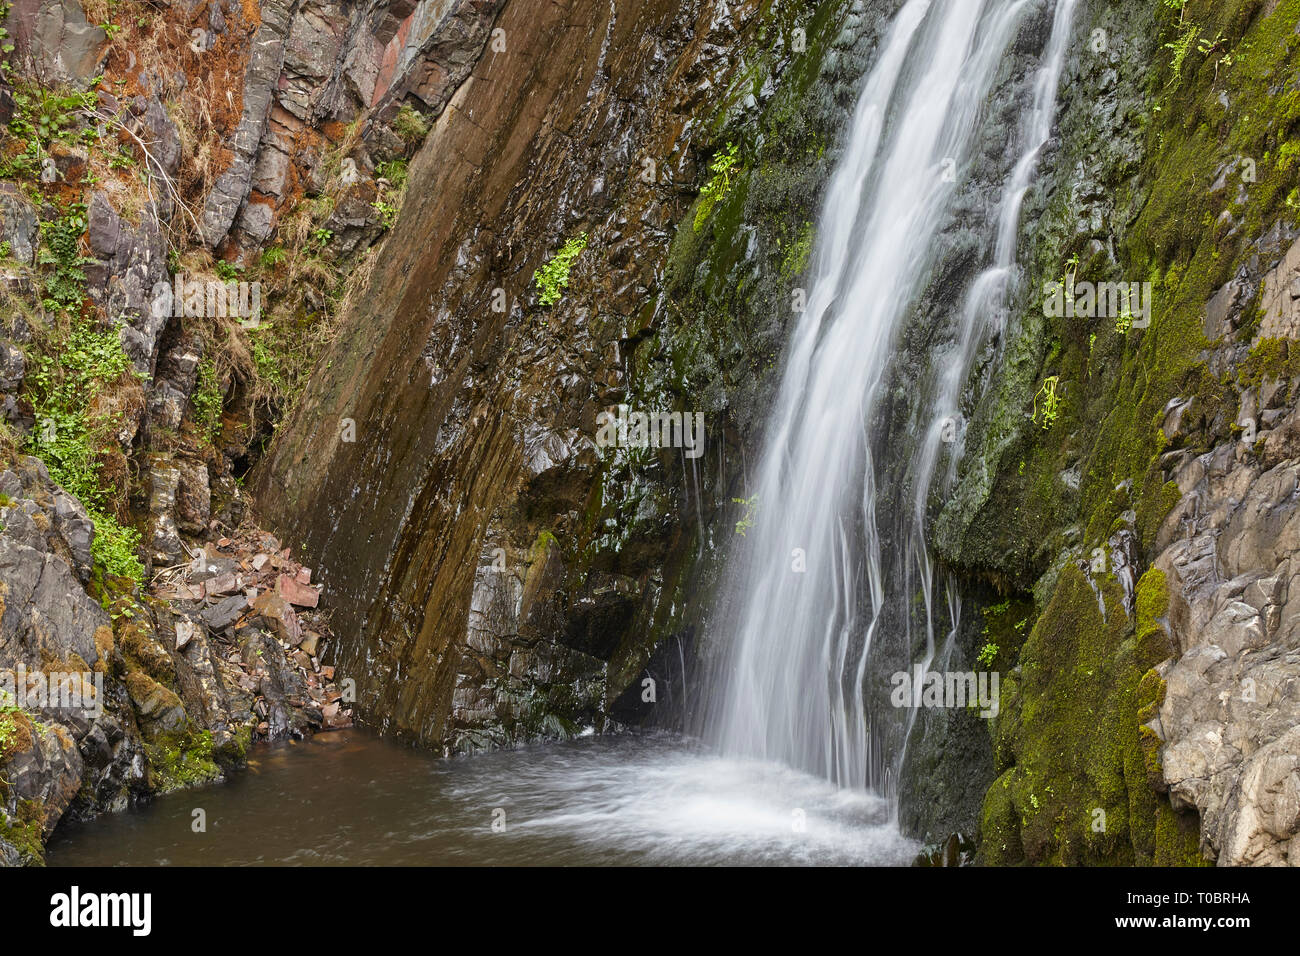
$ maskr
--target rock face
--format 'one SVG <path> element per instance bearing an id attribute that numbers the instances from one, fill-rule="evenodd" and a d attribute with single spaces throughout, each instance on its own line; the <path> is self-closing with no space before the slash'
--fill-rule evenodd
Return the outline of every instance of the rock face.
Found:
<path id="1" fill-rule="evenodd" d="M 407 203 L 341 336 L 253 477 L 260 512 L 280 528 L 304 531 L 328 592 L 339 598 L 338 631 L 357 635 L 336 650 L 339 673 L 357 678 L 360 713 L 387 730 L 451 751 L 631 722 L 681 722 L 683 642 L 689 643 L 681 596 L 698 555 L 717 556 L 701 514 L 725 527 L 742 460 L 730 436 L 731 414 L 757 428 L 769 382 L 753 374 L 778 352 L 801 262 L 789 249 L 811 214 L 843 113 L 832 97 L 851 94 L 857 74 L 895 3 L 860 4 L 838 60 L 828 56 L 848 7 L 830 2 L 815 21 L 795 11 L 699 2 L 657 2 L 626 9 L 582 0 L 540 7 L 508 0 L 495 20 L 487 49 L 439 115 L 411 168 Z M 757 237 L 735 212 L 719 217 L 718 238 L 695 231 L 693 210 L 713 153 L 726 145 L 713 124 L 747 131 L 767 115 L 773 127 L 760 187 L 734 192 L 763 221 Z M 669 448 L 638 457 L 596 448 L 596 415 L 628 399 L 655 409 L 708 408 L 710 438 L 698 463 Z M 542 305 L 533 276 L 567 241 L 588 237 L 558 305 Z M 705 286 L 722 296 L 747 283 L 759 291 L 752 302 L 706 305 Z M 731 83 L 752 54 L 759 93 Z M 795 25 L 811 37 L 807 57 L 790 51 Z M 813 97 L 823 61 L 841 69 Z M 658 681 L 658 695 L 642 695 L 646 679 Z M 682 388 L 681 369 L 704 388 Z"/>
<path id="2" fill-rule="evenodd" d="M 43 841 L 61 818 L 121 809 L 156 793 L 212 782 L 242 764 L 249 743 L 351 725 L 353 694 L 320 657 L 333 651 L 327 598 L 286 546 L 246 524 L 247 501 L 238 485 L 288 390 L 279 379 L 283 351 L 247 334 L 259 319 L 214 304 L 212 289 L 248 269 L 258 290 L 292 249 L 303 252 L 302 224 L 328 208 L 307 253 L 312 282 L 276 277 L 277 291 L 302 292 L 310 324 L 336 300 L 349 268 L 392 223 L 408 157 L 486 45 L 499 2 L 431 0 L 164 3 L 148 17 L 106 8 L 110 30 L 90 25 L 76 0 L 18 0 L 6 22 L 16 45 L 0 83 L 5 163 L 0 192 L 0 253 L 5 309 L 0 337 L 0 408 L 12 429 L 0 443 L 0 679 L 19 701 L 0 710 L 0 863 L 38 862 Z M 90 688 L 90 710 L 44 703 L 41 689 L 55 673 Z M 71 495 L 29 451 L 43 457 Z M 194 286 L 205 295 L 172 294 Z"/>
<path id="3" fill-rule="evenodd" d="M 363 712 L 386 727 L 435 745 L 451 744 L 452 713 L 467 732 L 487 706 L 488 679 L 556 677 L 514 633 L 542 609 L 520 603 L 529 579 L 560 575 L 551 550 L 532 546 L 545 526 L 512 519 L 496 539 L 488 537 L 493 515 L 561 470 L 536 457 L 530 472 L 521 441 L 526 426 L 560 436 L 591 420 L 606 395 L 591 383 L 618 380 L 593 313 L 567 309 L 528 321 L 531 276 L 545 254 L 584 229 L 620 230 L 613 201 L 635 190 L 641 155 L 673 166 L 685 161 L 692 102 L 666 85 L 671 76 L 708 73 L 709 43 L 686 41 L 696 27 L 730 36 L 731 23 L 710 24 L 695 4 L 655 3 L 614 17 L 607 5 L 579 1 L 545 7 L 508 2 L 496 25 L 505 37 L 504 50 L 484 55 L 437 120 L 411 169 L 412 197 L 372 276 L 371 293 L 349 322 L 336 355 L 350 357 L 330 377 L 317 375 L 297 419 L 340 423 L 311 433 L 293 423 L 255 480 L 263 511 L 284 527 L 311 527 L 308 549 L 321 556 L 322 580 L 344 600 L 345 630 L 358 629 L 360 639 L 340 651 L 339 672 L 357 676 Z M 651 184 L 635 202 L 644 221 L 665 227 L 676 216 L 670 191 Z M 626 261 L 614 281 L 623 291 L 601 324 L 635 308 L 642 276 Z M 590 472 L 595 456 L 560 439 L 551 450 Z M 598 666 L 580 662 L 567 680 L 590 680 Z M 497 548 L 504 557 L 497 578 L 481 562 Z M 355 422 L 356 442 L 343 440 L 344 419 Z M 520 242 L 523 236 L 553 236 L 549 242 Z"/>
<path id="4" fill-rule="evenodd" d="M 1201 455 L 1182 454 L 1173 475 L 1182 496 L 1161 527 L 1156 567 L 1166 572 L 1171 598 L 1166 624 L 1177 654 L 1159 667 L 1165 686 L 1164 700 L 1150 728 L 1159 739 L 1163 781 L 1175 806 L 1197 809 L 1202 817 L 1202 851 L 1222 865 L 1300 865 L 1300 675 L 1300 442 L 1299 378 L 1267 376 L 1244 396 L 1239 419 L 1254 440 L 1229 442 Z M 1245 269 L 1232 280 L 1244 303 L 1262 286 L 1265 311 L 1254 345 L 1300 334 L 1285 318 L 1291 308 L 1278 293 L 1300 278 L 1300 244 L 1293 245 L 1263 277 Z M 1240 324 L 1240 316 L 1231 315 L 1228 325 Z M 1260 249 L 1268 257 L 1269 242 Z"/>
<path id="5" fill-rule="evenodd" d="M 10 36 L 14 38 L 16 60 L 27 73 L 47 77 L 55 81 L 83 83 L 93 77 L 106 51 L 107 35 L 101 27 L 89 24 L 81 7 L 75 0 L 15 0 L 9 8 L 8 27 Z"/>
<path id="6" fill-rule="evenodd" d="M 215 545 L 144 606 L 115 621 L 86 591 L 81 580 L 89 576 L 94 528 L 80 504 L 55 485 L 38 459 L 25 458 L 16 471 L 0 471 L 0 601 L 0 684 L 7 709 L 0 718 L 0 858 L 11 863 L 39 861 L 42 841 L 66 813 L 84 817 L 123 808 L 154 793 L 220 780 L 225 772 L 241 765 L 250 741 L 304 735 L 316 729 L 350 725 L 350 708 L 317 656 L 328 628 L 313 613 L 302 619 L 279 594 L 283 581 L 294 581 L 290 601 L 315 604 L 318 593 L 299 578 L 311 577 L 271 538 L 226 543 L 231 558 Z M 70 678 L 76 683 L 77 695 L 60 697 L 43 688 Z M 250 595 L 261 592 L 260 603 L 250 607 Z"/>
<path id="7" fill-rule="evenodd" d="M 355 182 L 357 189 L 339 204 L 328 227 L 338 238 L 337 247 L 346 254 L 374 240 L 381 230 L 374 207 L 377 155 L 401 151 L 403 138 L 390 125 L 404 108 L 411 123 L 422 125 L 439 114 L 483 51 L 494 16 L 504 0 L 369 0 L 360 4 L 314 0 L 272 0 L 261 5 L 259 26 L 249 45 L 243 76 L 242 112 L 231 142 L 231 160 L 209 191 L 201 216 L 202 239 L 210 249 L 226 245 L 241 255 L 259 248 L 271 237 L 278 219 L 301 195 L 303 183 L 322 184 L 326 178 L 343 176 L 344 186 Z M 331 124 L 356 124 L 357 134 L 345 159 L 351 171 L 326 169 L 319 132 Z"/>

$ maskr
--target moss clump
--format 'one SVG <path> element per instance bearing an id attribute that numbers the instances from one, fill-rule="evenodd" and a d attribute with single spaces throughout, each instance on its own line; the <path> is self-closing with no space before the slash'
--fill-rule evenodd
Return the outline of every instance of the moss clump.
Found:
<path id="1" fill-rule="evenodd" d="M 1021 651 L 1021 673 L 1003 682 L 1002 712 L 995 722 L 995 758 L 1000 775 L 986 794 L 981 822 L 982 854 L 985 862 L 1082 865 L 1155 863 L 1157 855 L 1157 833 L 1161 812 L 1172 812 L 1166 799 L 1155 792 L 1150 779 L 1150 748 L 1139 725 L 1139 710 L 1150 707 L 1159 687 L 1146 677 L 1124 609 L 1120 585 L 1110 576 L 1091 580 L 1072 563 L 1062 570 L 1054 594 Z M 1162 579 L 1153 571 L 1142 587 L 1143 618 L 1150 624 L 1161 605 Z"/>
<path id="2" fill-rule="evenodd" d="M 211 731 L 187 731 L 174 734 L 163 734 L 145 746 L 149 764 L 151 790 L 163 793 L 200 786 L 219 781 L 223 775 L 216 762 Z"/>
<path id="3" fill-rule="evenodd" d="M 15 848 L 26 865 L 33 866 L 45 866 L 43 839 L 44 805 L 40 800 L 22 800 L 17 803 L 16 812 L 11 818 L 0 809 L 0 840 L 9 844 Z"/>
<path id="4" fill-rule="evenodd" d="M 1169 609 L 1169 597 L 1166 576 L 1163 571 L 1154 568 L 1147 571 L 1138 582 L 1135 598 L 1136 612 L 1136 664 L 1140 667 L 1149 668 L 1172 655 L 1174 649 L 1171 643 L 1163 621 Z"/>
<path id="5" fill-rule="evenodd" d="M 29 750 L 33 743 L 33 729 L 30 717 L 18 708 L 0 708 L 0 766 L 4 765 L 14 755 Z"/>
<path id="6" fill-rule="evenodd" d="M 1300 348 L 1293 348 L 1288 340 L 1275 338 L 1261 338 L 1253 344 L 1246 360 L 1237 368 L 1237 383 L 1243 389 L 1260 386 L 1267 379 L 1288 381 L 1300 376 Z"/>

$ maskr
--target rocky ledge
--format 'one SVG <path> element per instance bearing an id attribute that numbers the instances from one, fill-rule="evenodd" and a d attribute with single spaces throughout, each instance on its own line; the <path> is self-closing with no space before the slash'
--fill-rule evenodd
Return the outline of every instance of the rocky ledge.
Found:
<path id="1" fill-rule="evenodd" d="M 330 667 L 318 663 L 331 635 L 310 575 L 273 536 L 248 530 L 204 544 L 189 561 L 158 573 L 152 586 L 133 597 L 106 599 L 93 571 L 94 526 L 81 502 L 56 485 L 39 459 L 21 456 L 13 469 L 0 471 L 0 784 L 0 863 L 40 863 L 42 843 L 63 817 L 85 818 L 147 800 L 155 794 L 216 782 L 243 765 L 248 746 L 255 740 L 277 740 L 350 725 L 351 713 Z"/>

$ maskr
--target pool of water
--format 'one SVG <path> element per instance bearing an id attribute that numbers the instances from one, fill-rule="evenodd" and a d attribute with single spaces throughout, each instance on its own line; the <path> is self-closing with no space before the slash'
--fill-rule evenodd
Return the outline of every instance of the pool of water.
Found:
<path id="1" fill-rule="evenodd" d="M 223 785 L 161 797 L 146 808 L 59 827 L 48 844 L 49 866 L 160 865 L 438 865 L 762 864 L 895 865 L 911 863 L 919 845 L 898 835 L 884 800 L 871 794 L 837 789 L 820 779 L 778 765 L 717 756 L 693 742 L 669 735 L 598 737 L 448 760 L 355 729 L 253 750 L 248 768 Z M 193 832 L 197 808 L 206 815 L 206 832 Z"/>

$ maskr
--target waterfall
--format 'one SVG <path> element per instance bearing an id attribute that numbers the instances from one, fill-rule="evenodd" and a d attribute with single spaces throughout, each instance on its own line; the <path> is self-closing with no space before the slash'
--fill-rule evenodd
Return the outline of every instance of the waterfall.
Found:
<path id="1" fill-rule="evenodd" d="M 1051 126 L 1076 0 L 1056 0 L 1048 42 L 1032 80 L 1032 103 L 1018 131 L 1019 159 L 1006 175 L 990 226 L 988 267 L 972 282 L 944 343 L 931 359 L 932 380 L 906 383 L 919 417 L 905 447 L 884 447 L 880 410 L 899 336 L 931 278 L 940 231 L 953 217 L 961 171 L 969 169 L 985 106 L 1011 42 L 1039 0 L 908 0 L 892 22 L 863 86 L 818 224 L 806 306 L 792 333 L 762 457 L 748 494 L 756 495 L 754 522 L 732 560 L 703 734 L 725 752 L 777 761 L 827 777 L 840 786 L 879 789 L 892 797 L 915 710 L 889 708 L 887 675 L 944 656 L 960 619 L 960 602 L 951 581 L 939 582 L 925 540 L 927 503 L 951 485 L 962 445 L 959 407 L 976 361 L 1004 328 L 1007 295 L 1015 280 L 1015 248 L 1022 201 Z M 881 509 L 884 460 L 904 461 L 910 507 Z M 935 619 L 937 583 L 945 587 L 946 622 Z"/>

